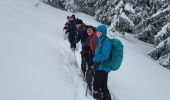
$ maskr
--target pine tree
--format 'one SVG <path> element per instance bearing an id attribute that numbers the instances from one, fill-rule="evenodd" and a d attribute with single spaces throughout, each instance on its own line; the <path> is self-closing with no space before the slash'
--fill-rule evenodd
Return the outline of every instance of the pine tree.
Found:
<path id="1" fill-rule="evenodd" d="M 95 5 L 98 0 L 74 0 L 76 5 L 77 5 L 78 8 L 80 12 L 83 12 L 87 14 L 92 15 L 94 16 L 95 12 L 95 8 L 96 9 L 94 5 Z"/>
<path id="2" fill-rule="evenodd" d="M 78 8 L 76 4 L 75 4 L 73 0 L 64 0 L 63 4 L 64 6 L 64 10 L 72 12 L 77 12 Z"/>
<path id="3" fill-rule="evenodd" d="M 147 54 L 156 60 L 162 65 L 170 69 L 170 22 L 166 24 L 162 29 L 162 30 L 157 33 L 157 35 L 155 35 L 155 37 L 154 42 L 156 47 Z"/>
<path id="4" fill-rule="evenodd" d="M 136 26 L 134 29 L 134 34 L 135 32 L 137 36 L 140 40 L 151 43 L 154 43 L 154 37 L 157 33 L 157 32 L 161 30 L 161 29 L 168 21 L 170 17 L 170 10 L 168 6 L 165 7 L 163 3 L 162 5 L 162 2 L 158 3 L 157 4 L 157 5 L 160 4 L 159 6 L 162 8 L 158 8 L 156 11 L 156 13 L 155 13 L 151 12 L 153 11 L 155 12 L 155 10 L 152 10 L 156 8 L 151 9 L 149 13 L 147 13 L 147 17 L 145 19 L 145 15 L 142 21 L 138 24 Z M 153 8 L 155 5 L 156 4 L 153 4 Z"/>
<path id="5" fill-rule="evenodd" d="M 77 7 L 75 3 L 74 4 L 74 0 L 48 0 L 44 1 L 44 2 L 54 7 L 62 9 L 68 11 L 72 12 L 76 12 L 77 11 Z"/>

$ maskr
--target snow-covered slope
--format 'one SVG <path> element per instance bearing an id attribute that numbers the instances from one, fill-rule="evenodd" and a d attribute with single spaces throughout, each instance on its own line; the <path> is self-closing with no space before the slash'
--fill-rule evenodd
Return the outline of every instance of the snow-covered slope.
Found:
<path id="1" fill-rule="evenodd" d="M 69 43 L 62 38 L 64 34 L 62 29 L 64 24 L 66 21 L 66 16 L 71 14 L 71 13 L 59 10 L 51 7 L 42 3 L 40 3 L 39 7 L 33 7 L 37 0 L 1 0 L 0 3 L 0 71 L 0 100 L 79 100 L 90 99 L 85 97 L 85 93 L 86 85 L 81 77 L 81 73 L 80 68 L 76 67 L 75 57 L 73 53 L 69 48 Z M 109 75 L 109 80 L 108 85 L 113 97 L 117 100 L 170 100 L 170 94 L 169 96 L 170 88 L 170 79 L 170 72 L 155 62 L 146 55 L 147 51 L 152 48 L 152 46 L 139 41 L 128 34 L 125 39 L 121 39 L 125 46 L 125 55 L 123 63 L 121 69 L 115 72 L 111 72 Z M 91 24 L 95 26 L 99 25 L 101 23 L 96 22 L 93 17 L 80 13 L 75 14 L 87 24 Z M 79 52 L 76 52 L 76 56 L 79 66 L 80 64 L 80 57 Z"/>
<path id="2" fill-rule="evenodd" d="M 65 21 L 66 21 L 65 17 L 70 13 L 55 9 L 43 4 L 37 8 L 32 5 L 36 2 L 29 0 L 5 0 L 0 2 L 0 10 L 1 14 L 0 21 L 0 100 L 77 100 L 77 88 L 82 88 L 77 85 L 82 82 L 74 83 L 74 81 L 79 74 L 74 72 L 74 57 L 72 53 L 69 49 L 69 45 L 68 42 L 63 40 L 63 32 L 62 28 Z"/>

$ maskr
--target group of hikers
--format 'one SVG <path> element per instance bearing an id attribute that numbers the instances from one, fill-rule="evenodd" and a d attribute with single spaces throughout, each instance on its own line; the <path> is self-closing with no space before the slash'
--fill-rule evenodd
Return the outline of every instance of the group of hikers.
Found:
<path id="1" fill-rule="evenodd" d="M 98 100 L 111 100 L 111 95 L 107 86 L 108 78 L 108 73 L 113 70 L 117 70 L 119 68 L 123 58 L 123 46 L 121 42 L 117 39 L 110 39 L 107 35 L 107 27 L 104 25 L 100 25 L 96 27 L 95 27 L 91 25 L 87 25 L 80 19 L 76 18 L 74 14 L 71 16 L 67 16 L 67 20 L 68 20 L 65 24 L 64 31 L 65 29 L 65 34 L 68 34 L 68 39 L 70 44 L 70 48 L 74 51 L 78 49 L 76 49 L 76 45 L 80 40 L 81 42 L 81 48 L 82 46 L 81 55 L 81 69 L 88 86 L 88 88 L 93 97 Z"/>

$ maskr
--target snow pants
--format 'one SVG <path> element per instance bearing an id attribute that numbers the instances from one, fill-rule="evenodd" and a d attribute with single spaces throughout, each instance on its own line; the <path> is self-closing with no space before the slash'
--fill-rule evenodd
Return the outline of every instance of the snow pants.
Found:
<path id="1" fill-rule="evenodd" d="M 90 47 L 88 46 L 84 46 L 83 48 L 82 46 L 81 57 L 82 59 L 81 64 L 81 68 L 84 75 L 85 77 L 86 72 L 88 69 L 88 67 L 92 65 L 92 58 L 93 58 L 91 54 L 90 53 Z"/>
<path id="2" fill-rule="evenodd" d="M 94 92 L 93 95 L 95 99 L 100 100 L 111 100 L 111 96 L 107 86 L 108 74 L 108 72 L 96 70 L 95 73 L 93 87 Z"/>

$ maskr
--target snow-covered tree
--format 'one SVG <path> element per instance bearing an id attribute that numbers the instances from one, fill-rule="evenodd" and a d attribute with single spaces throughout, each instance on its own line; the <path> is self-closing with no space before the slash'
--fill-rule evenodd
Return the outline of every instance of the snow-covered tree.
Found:
<path id="1" fill-rule="evenodd" d="M 64 4 L 64 0 L 46 0 L 46 3 L 55 7 L 59 8 L 63 8 L 64 7 L 63 2 Z"/>
<path id="2" fill-rule="evenodd" d="M 155 40 L 154 38 L 155 45 L 156 47 L 147 54 L 149 55 L 156 60 L 162 65 L 170 69 L 170 23 L 168 23 L 162 28 L 163 29 L 156 34 L 158 35 L 155 35 Z"/>
<path id="3" fill-rule="evenodd" d="M 155 44 L 155 49 L 150 51 L 149 55 L 159 62 L 161 65 L 166 66 L 170 66 L 169 61 L 169 49 L 167 48 L 170 48 L 169 43 L 169 33 L 168 23 L 170 22 L 170 0 L 107 0 L 106 4 L 102 6 L 103 5 L 100 6 L 98 10 L 96 10 L 95 18 L 100 22 L 110 25 L 109 30 L 114 31 L 112 32 L 119 31 L 117 32 L 128 31 L 132 31 L 135 36 L 141 40 L 150 43 Z M 163 33 L 165 35 L 156 35 L 162 33 L 162 31 L 160 30 L 165 30 L 166 27 L 166 32 Z"/>
<path id="4" fill-rule="evenodd" d="M 98 21 L 108 25 L 111 25 L 110 28 L 112 31 L 119 31 L 119 32 L 123 31 L 127 31 L 132 30 L 132 27 L 134 27 L 133 17 L 131 17 L 134 13 L 135 15 L 135 10 L 133 9 L 133 5 L 130 3 L 132 3 L 131 0 L 107 0 L 106 4 L 105 6 L 101 6 L 100 9 L 97 10 L 96 13 L 95 17 Z"/>
<path id="5" fill-rule="evenodd" d="M 90 15 L 94 15 L 95 13 L 95 11 L 96 7 L 94 6 L 98 0 L 74 0 L 74 1 L 77 6 L 79 11 L 83 12 Z"/>
<path id="6" fill-rule="evenodd" d="M 64 10 L 72 12 L 77 12 L 78 8 L 76 4 L 75 4 L 73 0 L 64 0 L 63 6 L 64 4 Z"/>
<path id="7" fill-rule="evenodd" d="M 58 8 L 68 11 L 72 12 L 76 12 L 78 8 L 77 7 L 75 3 L 74 4 L 74 0 L 47 0 L 44 2 L 57 8 Z"/>
<path id="8" fill-rule="evenodd" d="M 134 29 L 134 33 L 136 34 L 138 38 L 146 42 L 153 43 L 154 43 L 154 36 L 158 33 L 156 32 L 160 31 L 163 26 L 169 21 L 170 17 L 170 6 L 163 7 L 165 6 L 163 4 L 162 7 L 158 9 L 157 8 L 157 12 L 148 17 L 147 17 L 143 19 L 142 20 L 139 24 L 136 25 Z M 148 13 L 147 16 L 149 15 Z"/>

